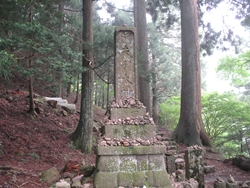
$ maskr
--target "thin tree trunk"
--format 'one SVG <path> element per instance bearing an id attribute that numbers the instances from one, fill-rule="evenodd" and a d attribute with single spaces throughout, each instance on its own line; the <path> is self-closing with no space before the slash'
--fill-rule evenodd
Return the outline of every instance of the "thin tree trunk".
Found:
<path id="1" fill-rule="evenodd" d="M 34 97 L 33 92 L 33 78 L 32 80 L 33 75 L 29 75 L 29 108 L 28 113 L 35 114 L 36 116 L 35 107 L 34 100 L 33 95 Z M 29 17 L 29 21 L 31 24 L 33 20 L 32 9 L 33 8 L 32 1 L 30 0 L 30 8 Z M 30 70 L 32 69 L 33 65 L 32 59 L 29 59 L 28 62 L 28 66 Z"/>
<path id="2" fill-rule="evenodd" d="M 36 114 L 35 110 L 34 97 L 33 86 L 33 82 L 32 75 L 30 75 L 29 78 L 29 108 L 28 113 L 35 114 Z M 32 69 L 32 61 L 33 60 L 29 59 L 29 69 Z"/>
<path id="3" fill-rule="evenodd" d="M 152 102 L 153 106 L 152 111 L 152 116 L 156 125 L 158 125 L 159 121 L 158 122 L 159 118 L 159 114 L 158 103 L 158 99 L 157 88 L 155 87 L 157 87 L 156 83 L 157 85 L 156 73 L 155 66 L 153 66 L 151 76 L 152 74 L 152 93 L 153 97 Z M 154 64 L 155 62 L 155 56 L 153 53 L 152 57 Z"/>
<path id="4" fill-rule="evenodd" d="M 146 16 L 146 5 L 145 0 L 134 0 L 134 6 L 135 26 L 137 30 L 137 37 L 138 43 L 137 41 L 138 53 L 138 73 L 139 93 L 139 100 L 147 107 L 147 111 L 152 115 L 151 94 L 150 90 L 151 90 L 150 86 L 149 71 L 148 50 L 148 46 Z"/>
<path id="5" fill-rule="evenodd" d="M 77 81 L 76 95 L 76 97 L 74 103 L 75 105 L 78 101 L 79 91 L 79 86 L 80 74 L 78 74 Z"/>
<path id="6" fill-rule="evenodd" d="M 91 153 L 92 149 L 93 129 L 93 90 L 94 76 L 93 67 L 94 65 L 92 51 L 93 38 L 92 17 L 92 0 L 83 0 L 83 41 L 85 42 L 83 50 L 83 55 L 82 64 L 83 68 L 88 70 L 82 72 L 82 83 L 81 104 L 80 117 L 78 125 L 75 131 L 72 135 L 73 142 L 76 147 L 81 149 L 85 153 Z"/>

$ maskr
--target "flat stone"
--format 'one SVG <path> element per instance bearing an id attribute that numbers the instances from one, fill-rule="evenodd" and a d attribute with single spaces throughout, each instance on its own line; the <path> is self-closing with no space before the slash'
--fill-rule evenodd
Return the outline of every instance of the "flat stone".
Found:
<path id="1" fill-rule="evenodd" d="M 125 172 L 119 172 L 118 175 L 118 186 L 131 187 L 132 187 L 133 183 L 133 173 Z"/>
<path id="2" fill-rule="evenodd" d="M 226 188 L 226 183 L 224 182 L 215 182 L 214 184 L 214 188 Z"/>
<path id="3" fill-rule="evenodd" d="M 145 172 L 140 172 L 142 171 L 138 172 L 139 171 L 133 173 L 133 182 L 134 180 L 133 186 L 142 187 L 144 186 L 146 181 L 146 177 Z"/>
<path id="4" fill-rule="evenodd" d="M 98 171 L 107 172 L 116 172 L 120 170 L 120 161 L 121 163 L 119 156 L 100 156 L 97 164 L 97 169 Z"/>
<path id="5" fill-rule="evenodd" d="M 215 166 L 204 166 L 204 172 L 206 173 L 210 173 L 215 172 Z"/>
<path id="6" fill-rule="evenodd" d="M 175 173 L 176 169 L 175 162 L 175 157 L 173 156 L 166 156 L 167 173 L 168 172 L 170 174 Z"/>
<path id="7" fill-rule="evenodd" d="M 165 170 L 160 170 L 162 171 L 153 171 L 154 181 L 154 185 L 152 186 L 156 187 L 169 188 L 173 188 L 170 178 L 168 174 Z"/>
<path id="8" fill-rule="evenodd" d="M 140 171 L 148 171 L 149 169 L 148 159 L 148 155 L 137 155 L 137 170 Z"/>
<path id="9" fill-rule="evenodd" d="M 114 172 L 97 172 L 94 178 L 94 187 L 97 188 L 117 188 L 118 186 L 117 177 L 118 173 Z"/>
<path id="10" fill-rule="evenodd" d="M 151 125 L 145 124 L 147 125 L 105 125 L 102 129 L 103 134 L 105 137 L 114 138 L 120 138 L 124 137 L 137 138 L 139 137 L 143 139 L 149 139 L 155 137 L 156 127 L 155 125 Z"/>
<path id="11" fill-rule="evenodd" d="M 228 181 L 226 184 L 226 188 L 239 188 L 239 185 L 236 183 L 228 183 Z"/>
<path id="12" fill-rule="evenodd" d="M 135 172 L 137 168 L 137 163 L 136 156 L 134 155 L 127 155 L 125 156 L 120 156 L 120 171 L 129 172 Z"/>
<path id="13" fill-rule="evenodd" d="M 95 153 L 98 155 L 137 155 L 154 154 L 164 154 L 166 153 L 166 149 L 164 145 L 155 145 L 151 146 L 131 146 L 127 147 L 119 146 L 97 146 L 95 149 Z"/>
<path id="14" fill-rule="evenodd" d="M 111 108 L 110 113 L 110 119 L 121 119 L 129 117 L 135 117 L 144 116 L 146 113 L 146 109 L 144 108 Z"/>
<path id="15" fill-rule="evenodd" d="M 153 171 L 160 170 L 165 170 L 166 168 L 165 164 L 164 155 L 149 155 L 149 170 Z"/>

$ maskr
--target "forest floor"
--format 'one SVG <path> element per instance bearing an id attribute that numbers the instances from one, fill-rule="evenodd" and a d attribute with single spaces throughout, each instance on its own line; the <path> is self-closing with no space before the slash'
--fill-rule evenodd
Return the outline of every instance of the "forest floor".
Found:
<path id="1" fill-rule="evenodd" d="M 40 179 L 40 173 L 52 167 L 56 167 L 58 170 L 62 170 L 68 161 L 75 161 L 79 163 L 83 161 L 87 165 L 95 165 L 95 153 L 85 154 L 74 148 L 69 136 L 76 128 L 79 118 L 79 113 L 65 116 L 61 113 L 59 109 L 55 109 L 46 104 L 38 103 L 40 110 L 40 114 L 33 116 L 27 113 L 29 107 L 28 98 L 28 92 L 21 89 L 19 85 L 12 85 L 8 88 L 0 78 L 0 188 L 28 188 L 39 187 L 44 188 L 51 187 Z M 231 160 L 224 160 L 219 153 L 211 152 L 207 149 L 204 160 L 207 164 L 215 166 L 216 171 L 205 176 L 205 187 L 212 187 L 216 177 L 220 177 L 226 180 L 231 174 L 236 181 L 244 182 L 245 181 L 250 181 L 250 172 L 242 170 L 232 165 Z M 103 120 L 105 111 L 95 106 L 94 120 L 100 122 Z M 72 94 L 68 99 L 69 103 L 74 101 L 74 96 Z M 45 93 L 37 91 L 35 92 L 41 95 Z M 180 144 L 180 150 L 186 148 Z M 80 107 L 78 101 L 77 107 L 78 111 Z M 88 182 L 92 183 L 91 178 Z M 166 128 L 166 134 L 169 132 Z"/>

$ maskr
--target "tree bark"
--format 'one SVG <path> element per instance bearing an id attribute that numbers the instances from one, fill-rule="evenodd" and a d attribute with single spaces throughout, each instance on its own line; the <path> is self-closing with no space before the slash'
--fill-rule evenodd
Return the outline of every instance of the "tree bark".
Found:
<path id="1" fill-rule="evenodd" d="M 150 86 L 149 71 L 148 50 L 148 41 L 147 32 L 146 11 L 146 5 L 145 0 L 134 0 L 135 24 L 135 26 L 137 30 L 137 36 L 138 44 L 137 42 L 138 48 L 138 74 L 139 94 L 139 100 L 147 107 L 147 111 L 152 115 L 151 95 L 150 90 L 151 90 Z"/>
<path id="2" fill-rule="evenodd" d="M 75 105 L 78 101 L 79 91 L 79 86 L 80 74 L 78 74 L 77 79 L 77 84 L 76 88 L 77 86 L 76 91 L 76 97 L 74 103 Z"/>
<path id="3" fill-rule="evenodd" d="M 158 98 L 157 87 L 156 89 L 157 85 L 157 81 L 156 74 L 155 66 L 153 66 L 152 69 L 152 74 L 151 72 L 152 78 L 152 93 L 153 97 L 152 102 L 152 116 L 156 125 L 158 125 L 159 121 L 159 115 L 158 102 Z M 153 53 L 152 57 L 152 61 L 155 62 L 155 56 Z"/>
<path id="4" fill-rule="evenodd" d="M 34 97 L 33 86 L 33 82 L 32 75 L 30 75 L 29 78 L 29 108 L 28 113 L 33 114 L 37 115 L 36 114 L 35 110 Z M 29 59 L 29 69 L 32 69 L 33 64 L 31 59 Z"/>
<path id="5" fill-rule="evenodd" d="M 181 97 L 181 107 L 180 118 L 177 126 L 174 132 L 173 136 L 175 140 L 179 143 L 181 142 L 188 146 L 195 145 L 202 145 L 212 146 L 211 141 L 203 126 L 201 111 L 201 98 L 200 69 L 200 49 L 198 33 L 198 19 L 197 4 L 197 0 L 180 0 L 181 14 L 181 26 L 182 48 L 182 74 Z"/>
<path id="6" fill-rule="evenodd" d="M 35 111 L 34 97 L 33 92 L 33 75 L 29 75 L 29 108 L 28 113 L 32 114 L 37 115 Z M 30 7 L 29 18 L 29 22 L 32 23 L 33 19 L 32 8 L 33 10 L 33 5 L 31 0 L 30 1 Z M 32 69 L 33 65 L 32 59 L 29 59 L 28 62 L 28 66 L 30 70 Z M 32 58 L 32 57 L 33 56 L 29 57 Z"/>
<path id="7" fill-rule="evenodd" d="M 90 153 L 92 150 L 93 127 L 93 84 L 94 76 L 93 67 L 94 65 L 92 51 L 93 38 L 92 17 L 93 13 L 92 12 L 92 0 L 83 0 L 83 40 L 85 43 L 83 49 L 83 54 L 82 65 L 84 70 L 82 74 L 82 85 L 81 102 L 80 119 L 77 127 L 75 131 L 72 135 L 73 141 L 76 147 L 80 149 L 85 153 Z"/>

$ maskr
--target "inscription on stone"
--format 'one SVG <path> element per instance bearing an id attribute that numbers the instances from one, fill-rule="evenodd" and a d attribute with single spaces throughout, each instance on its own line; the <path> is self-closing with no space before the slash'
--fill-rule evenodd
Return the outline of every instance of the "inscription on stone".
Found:
<path id="1" fill-rule="evenodd" d="M 126 98 L 131 97 L 137 98 L 137 92 L 136 65 L 135 35 L 135 31 L 134 28 L 124 27 L 118 27 L 116 28 L 115 37 L 115 97 L 117 102 Z"/>

